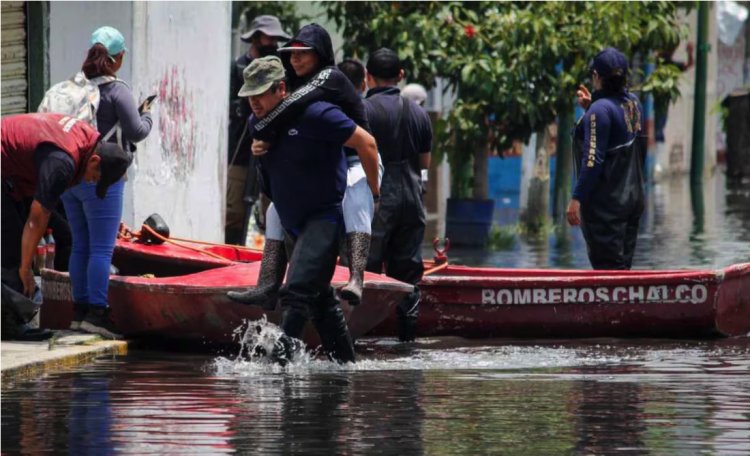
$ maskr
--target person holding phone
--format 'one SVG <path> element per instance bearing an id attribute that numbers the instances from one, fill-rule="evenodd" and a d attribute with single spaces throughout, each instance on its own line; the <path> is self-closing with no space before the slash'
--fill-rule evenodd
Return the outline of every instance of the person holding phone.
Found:
<path id="1" fill-rule="evenodd" d="M 110 319 L 107 299 L 111 259 L 123 208 L 124 179 L 120 179 L 108 189 L 103 199 L 96 196 L 96 184 L 84 182 L 66 191 L 62 197 L 66 213 L 71 227 L 73 243 L 69 266 L 74 302 L 74 314 L 70 329 L 98 334 L 108 338 L 119 337 Z M 132 154 L 135 149 L 133 144 L 146 138 L 152 129 L 151 102 L 147 100 L 139 107 L 128 84 L 116 77 L 127 51 L 123 35 L 113 27 L 103 26 L 93 32 L 87 57 L 82 66 L 82 70 L 88 79 L 103 76 L 115 77 L 112 81 L 99 85 L 100 103 L 97 112 L 97 126 L 99 133 L 105 136 L 104 141 L 118 144 L 124 150 Z M 112 129 L 113 133 L 109 138 L 105 137 Z"/>
<path id="2" fill-rule="evenodd" d="M 643 158 L 646 148 L 646 140 L 642 107 L 638 98 L 628 90 L 629 63 L 624 54 L 615 48 L 605 48 L 594 57 L 589 66 L 594 93 L 581 84 L 577 92 L 578 102 L 586 111 L 574 129 L 574 162 L 577 178 L 574 190 L 566 212 L 567 220 L 571 226 L 580 226 L 586 243 L 589 259 L 594 270 L 622 270 L 631 268 L 637 237 L 640 218 L 644 208 Z"/>

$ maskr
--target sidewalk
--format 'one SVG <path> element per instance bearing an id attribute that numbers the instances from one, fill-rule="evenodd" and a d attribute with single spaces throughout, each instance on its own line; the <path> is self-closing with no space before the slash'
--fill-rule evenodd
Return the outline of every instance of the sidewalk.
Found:
<path id="1" fill-rule="evenodd" d="M 49 340 L 36 342 L 4 341 L 0 342 L 1 355 L 0 360 L 0 367 L 3 383 L 17 381 L 35 377 L 53 371 L 76 367 L 92 361 L 99 356 L 108 355 L 116 356 L 127 354 L 128 341 L 121 341 L 103 340 L 100 336 L 62 330 L 56 331 L 54 336 Z"/>

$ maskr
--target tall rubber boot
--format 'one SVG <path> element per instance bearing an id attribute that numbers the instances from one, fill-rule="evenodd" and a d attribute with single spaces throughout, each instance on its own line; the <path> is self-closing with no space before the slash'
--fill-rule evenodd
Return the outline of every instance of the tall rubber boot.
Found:
<path id="1" fill-rule="evenodd" d="M 370 246 L 371 235 L 363 232 L 355 232 L 351 233 L 347 233 L 347 245 L 350 273 L 350 277 L 348 282 L 340 291 L 341 298 L 347 301 L 351 305 L 358 305 L 361 301 L 364 283 L 364 272 L 367 264 Z"/>
<path id="2" fill-rule="evenodd" d="M 418 306 L 421 295 L 419 289 L 415 286 L 414 291 L 403 298 L 399 303 L 397 307 L 398 326 L 399 338 L 400 342 L 411 342 L 415 340 L 418 314 Z"/>
<path id="3" fill-rule="evenodd" d="M 356 358 L 353 343 L 343 312 L 334 295 L 332 294 L 326 297 L 321 297 L 319 304 L 314 310 L 313 317 L 313 322 L 322 342 L 323 349 L 328 357 L 333 361 L 342 364 L 348 362 L 355 362 Z"/>
<path id="4" fill-rule="evenodd" d="M 287 264 L 287 258 L 284 241 L 274 240 L 266 240 L 259 275 L 257 286 L 248 290 L 243 292 L 231 291 L 226 295 L 233 300 L 244 304 L 261 306 L 263 309 L 271 311 L 275 309 L 278 299 L 278 291 L 282 284 L 286 270 Z"/>
<path id="5" fill-rule="evenodd" d="M 284 333 L 275 343 L 271 355 L 271 359 L 282 366 L 284 366 L 293 360 L 294 354 L 300 347 L 293 339 L 300 339 L 302 335 L 305 325 L 309 318 L 308 306 L 304 302 L 296 301 L 285 303 L 281 327 Z"/>

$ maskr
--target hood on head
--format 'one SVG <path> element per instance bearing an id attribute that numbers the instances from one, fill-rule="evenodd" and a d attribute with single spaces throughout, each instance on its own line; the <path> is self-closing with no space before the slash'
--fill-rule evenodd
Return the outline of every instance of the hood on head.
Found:
<path id="1" fill-rule="evenodd" d="M 302 27 L 285 46 L 287 46 L 292 43 L 300 43 L 313 48 L 320 58 L 320 69 L 326 67 L 335 65 L 334 53 L 331 39 L 329 34 L 323 27 L 316 23 L 312 23 Z M 291 87 L 295 88 L 308 78 L 301 79 L 296 76 L 290 62 L 290 52 L 281 52 L 280 56 L 285 68 L 289 82 Z"/>

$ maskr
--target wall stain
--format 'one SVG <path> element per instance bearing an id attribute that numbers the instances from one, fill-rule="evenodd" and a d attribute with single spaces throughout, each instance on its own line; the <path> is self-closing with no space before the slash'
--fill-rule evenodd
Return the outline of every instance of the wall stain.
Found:
<path id="1" fill-rule="evenodd" d="M 159 111 L 159 127 L 161 151 L 161 157 L 167 168 L 169 178 L 184 182 L 191 174 L 195 165 L 196 134 L 197 130 L 194 114 L 193 92 L 186 88 L 184 73 L 184 69 L 180 70 L 174 65 L 165 71 L 160 81 L 158 90 L 160 106 Z"/>

